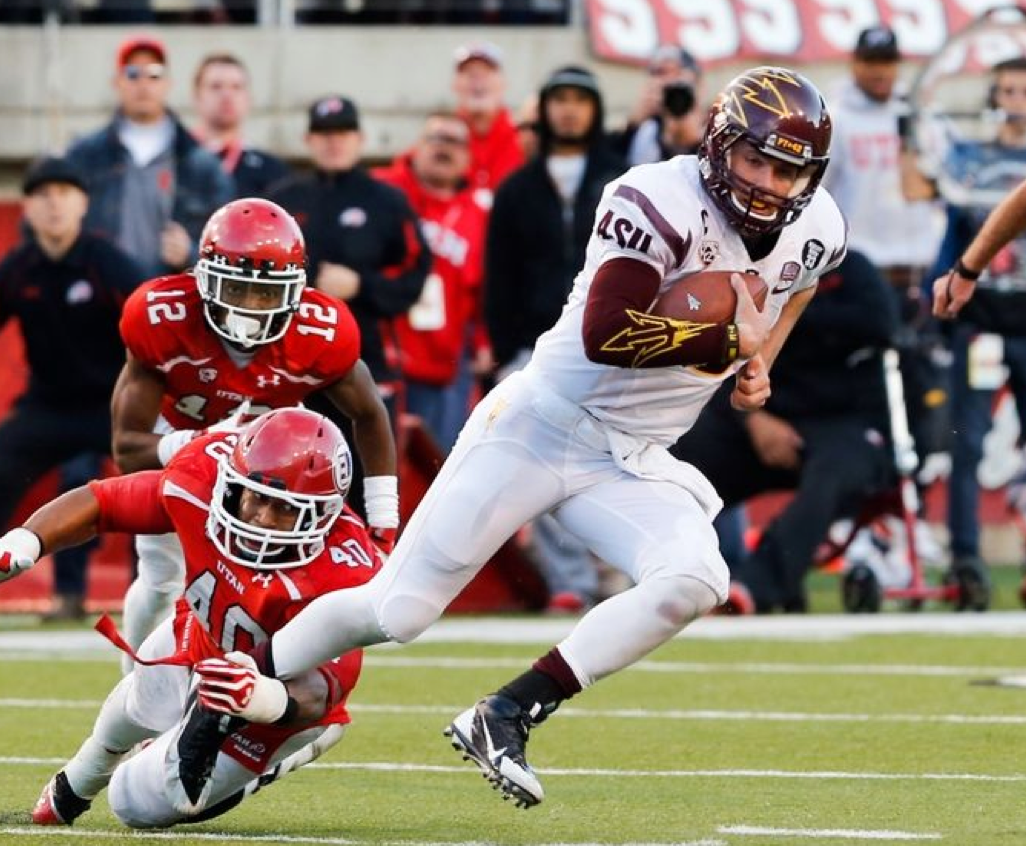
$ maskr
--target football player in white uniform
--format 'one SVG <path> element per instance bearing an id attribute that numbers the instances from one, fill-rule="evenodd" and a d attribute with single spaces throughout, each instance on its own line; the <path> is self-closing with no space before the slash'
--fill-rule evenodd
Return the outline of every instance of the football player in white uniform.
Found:
<path id="1" fill-rule="evenodd" d="M 267 675 L 253 678 L 253 701 L 263 702 L 285 678 L 354 647 L 390 640 L 408 642 L 425 630 L 516 529 L 549 510 L 597 555 L 627 573 L 636 584 L 586 613 L 569 636 L 519 677 L 456 717 L 445 732 L 505 796 L 526 807 L 542 801 L 543 789 L 524 757 L 528 732 L 565 699 L 638 660 L 726 599 L 729 578 L 711 523 L 722 502 L 698 470 L 673 458 L 666 449 L 691 423 L 722 381 L 736 379 L 733 401 L 741 409 L 759 408 L 770 393 L 769 368 L 823 273 L 841 261 L 845 250 L 845 226 L 834 201 L 818 186 L 828 160 L 831 124 L 822 95 L 808 79 L 785 68 L 759 67 L 731 80 L 712 110 L 700 154 L 634 168 L 605 188 L 584 265 L 557 325 L 541 337 L 527 369 L 501 383 L 478 405 L 381 573 L 365 586 L 321 596 L 277 634 L 258 662 Z M 760 313 L 739 274 L 731 279 L 738 299 L 734 324 L 704 325 L 647 314 L 657 296 L 680 279 L 707 270 L 757 271 L 769 284 L 767 303 Z M 227 712 L 247 717 L 247 706 Z"/>

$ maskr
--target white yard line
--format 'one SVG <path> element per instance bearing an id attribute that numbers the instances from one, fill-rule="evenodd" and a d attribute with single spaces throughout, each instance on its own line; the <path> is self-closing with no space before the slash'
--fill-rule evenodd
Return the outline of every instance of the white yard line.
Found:
<path id="1" fill-rule="evenodd" d="M 249 843 L 315 844 L 319 846 L 358 846 L 369 843 L 384 843 L 390 846 L 494 846 L 492 841 L 459 841 L 365 840 L 349 838 L 306 837 L 281 834 L 251 835 L 210 833 L 179 831 L 143 831 L 36 828 L 22 827 L 0 827 L 0 835 L 79 838 L 176 841 L 181 840 L 194 840 L 220 842 Z M 725 841 L 717 839 L 703 839 L 666 843 L 629 843 L 621 846 L 728 846 Z M 604 846 L 596 842 L 569 842 L 542 844 L 537 846 Z"/>
<path id="2" fill-rule="evenodd" d="M 776 712 L 772 711 L 702 709 L 698 710 L 659 709 L 588 709 L 565 707 L 560 709 L 561 718 L 703 721 L 710 722 L 721 721 L 815 723 L 871 723 L 938 724 L 974 726 L 985 725 L 1026 725 L 1026 715 L 984 714 L 907 714 Z M 464 706 L 456 704 L 448 705 L 410 705 L 357 703 L 346 706 L 352 713 L 433 716 L 452 716 Z M 102 700 L 72 700 L 17 698 L 0 698 L 0 708 L 97 710 L 102 704 Z"/>
<path id="3" fill-rule="evenodd" d="M 747 836 L 781 836 L 805 838 L 826 839 L 905 841 L 934 841 L 942 839 L 942 835 L 938 833 L 920 833 L 884 830 L 840 829 L 806 829 L 778 828 L 742 825 L 720 826 L 717 833 Z"/>
<path id="4" fill-rule="evenodd" d="M 805 771 L 738 769 L 653 770 L 575 768 L 535 768 L 538 773 L 548 776 L 619 778 L 698 779 L 698 778 L 804 780 L 902 781 L 976 782 L 989 783 L 1026 783 L 1026 774 L 946 773 L 895 773 L 839 771 Z M 305 766 L 304 770 L 353 771 L 411 773 L 462 773 L 480 776 L 480 771 L 468 765 L 436 765 L 390 762 L 315 762 Z M 59 766 L 66 761 L 56 758 L 0 757 L 0 765 L 35 766 Z"/>
<path id="5" fill-rule="evenodd" d="M 679 637 L 694 639 L 729 640 L 777 640 L 816 641 L 842 639 L 867 635 L 902 634 L 948 635 L 962 637 L 975 635 L 1026 636 L 1026 614 L 1019 611 L 993 611 L 982 614 L 967 614 L 944 612 L 908 614 L 894 613 L 871 615 L 795 615 L 739 617 L 706 617 L 689 626 Z M 577 619 L 530 616 L 513 618 L 448 616 L 432 626 L 417 641 L 422 643 L 549 644 L 560 641 L 573 629 Z M 98 634 L 90 630 L 66 631 L 31 630 L 0 632 L 0 653 L 55 654 L 87 652 L 116 655 L 112 647 Z"/>

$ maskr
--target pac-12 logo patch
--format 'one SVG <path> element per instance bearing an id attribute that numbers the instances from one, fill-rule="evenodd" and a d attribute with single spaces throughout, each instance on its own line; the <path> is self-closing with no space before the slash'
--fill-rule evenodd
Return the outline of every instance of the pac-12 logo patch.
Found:
<path id="1" fill-rule="evenodd" d="M 780 277 L 780 282 L 792 282 L 797 279 L 801 269 L 801 265 L 797 262 L 791 261 L 787 261 L 783 266 L 781 270 Z"/>

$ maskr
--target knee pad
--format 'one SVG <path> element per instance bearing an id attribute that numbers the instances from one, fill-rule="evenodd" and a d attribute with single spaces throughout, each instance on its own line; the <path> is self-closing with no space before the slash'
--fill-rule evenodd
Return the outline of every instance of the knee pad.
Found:
<path id="1" fill-rule="evenodd" d="M 135 829 L 147 829 L 167 827 L 179 821 L 180 817 L 163 797 L 163 793 L 154 778 L 154 774 L 137 765 L 137 759 L 132 759 L 119 766 L 115 771 L 108 787 L 108 804 L 112 812 L 122 824 Z"/>
<path id="2" fill-rule="evenodd" d="M 139 535 L 136 540 L 136 549 L 139 557 L 138 568 L 138 580 L 144 582 L 148 590 L 159 593 L 179 593 L 183 587 L 185 572 L 184 556 L 180 543 L 174 534 L 166 535 Z"/>
<path id="3" fill-rule="evenodd" d="M 673 628 L 679 630 L 719 605 L 724 599 L 712 587 L 696 578 L 684 575 L 672 575 L 653 581 L 653 587 L 658 591 L 659 597 L 656 607 L 657 613 Z"/>
<path id="4" fill-rule="evenodd" d="M 389 596 L 375 608 L 379 626 L 388 639 L 400 643 L 406 643 L 413 640 L 426 630 L 440 615 L 443 608 L 423 597 L 407 595 L 403 596 Z"/>

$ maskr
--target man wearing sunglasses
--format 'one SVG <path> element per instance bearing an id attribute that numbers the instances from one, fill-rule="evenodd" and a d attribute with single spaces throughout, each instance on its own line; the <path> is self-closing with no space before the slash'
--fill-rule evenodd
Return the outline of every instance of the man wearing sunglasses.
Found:
<path id="1" fill-rule="evenodd" d="M 233 197 L 232 178 L 221 170 L 220 162 L 197 143 L 166 104 L 170 88 L 166 47 L 156 38 L 134 35 L 123 42 L 118 51 L 113 86 L 119 108 L 109 124 L 71 144 L 67 156 L 88 176 L 91 201 L 86 226 L 112 238 L 153 276 L 181 271 L 195 260 L 198 237 L 209 215 Z"/>

